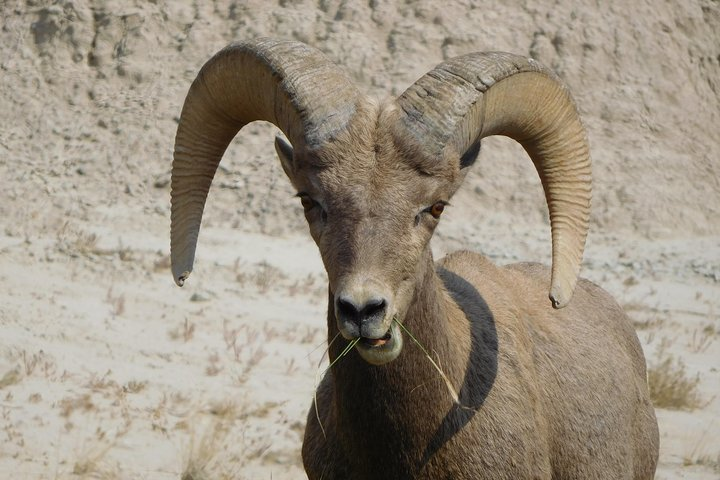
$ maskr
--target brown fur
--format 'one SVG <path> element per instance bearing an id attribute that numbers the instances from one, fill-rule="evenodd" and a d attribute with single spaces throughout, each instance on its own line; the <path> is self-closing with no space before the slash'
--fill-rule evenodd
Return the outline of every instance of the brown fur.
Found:
<path id="1" fill-rule="evenodd" d="M 354 350 L 340 360 L 324 378 L 317 392 L 317 410 L 311 407 L 303 447 L 303 461 L 310 479 L 648 479 L 654 476 L 658 449 L 657 425 L 647 389 L 645 363 L 640 344 L 625 314 L 607 293 L 588 281 L 581 280 L 568 307 L 555 311 L 547 298 L 549 270 L 534 263 L 497 267 L 480 255 L 459 251 L 435 265 L 428 244 L 438 221 L 422 211 L 437 200 L 449 200 L 465 176 L 459 158 L 426 159 L 399 130 L 392 105 L 380 107 L 368 102 L 361 105 L 349 129 L 318 150 L 295 151 L 291 159 L 279 152 L 286 172 L 298 191 L 308 193 L 320 206 L 306 212 L 312 235 L 318 245 L 329 277 L 328 338 L 334 338 L 339 331 L 334 304 L 337 292 L 351 288 L 372 288 L 383 293 L 391 306 L 388 315 L 403 323 L 434 357 L 458 392 L 461 405 L 454 404 L 442 379 L 419 348 L 404 333 L 404 346 L 398 358 L 380 367 L 369 364 Z M 330 358 L 336 358 L 348 342 L 341 338 L 330 346 Z"/>

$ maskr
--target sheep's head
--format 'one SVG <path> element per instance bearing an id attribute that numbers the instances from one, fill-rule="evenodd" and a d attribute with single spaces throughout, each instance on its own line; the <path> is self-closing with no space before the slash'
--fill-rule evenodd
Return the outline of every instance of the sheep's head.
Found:
<path id="1" fill-rule="evenodd" d="M 397 357 L 403 345 L 396 321 L 402 322 L 427 262 L 429 241 L 445 206 L 477 156 L 481 137 L 496 134 L 511 136 L 525 146 L 539 172 L 548 199 L 553 237 L 553 273 L 550 297 L 557 308 L 569 302 L 576 281 L 587 228 L 590 194 L 590 163 L 584 132 L 571 98 L 556 78 L 533 61 L 506 54 L 473 54 L 451 60 L 430 71 L 394 101 L 378 105 L 359 93 L 348 78 L 319 52 L 301 43 L 263 39 L 251 43 L 230 45 L 206 63 L 188 93 L 177 134 L 172 183 L 172 262 L 175 279 L 181 286 L 191 270 L 202 211 L 213 174 L 227 145 L 242 126 L 254 120 L 269 120 L 283 130 L 293 146 L 278 138 L 275 146 L 285 171 L 298 192 L 313 237 L 319 247 L 328 276 L 339 331 L 348 339 L 362 338 L 357 350 L 370 363 L 383 364 Z"/>
<path id="2" fill-rule="evenodd" d="M 319 247 L 328 276 L 339 331 L 347 339 L 362 338 L 357 347 L 362 356 L 371 363 L 384 363 L 398 356 L 402 343 L 395 320 L 402 322 L 426 263 L 422 261 L 429 248 L 429 240 L 446 205 L 461 183 L 465 171 L 456 157 L 443 162 L 435 158 L 424 158 L 403 144 L 406 138 L 398 130 L 400 114 L 395 104 L 376 105 L 365 100 L 359 104 L 355 115 L 341 134 L 314 151 L 297 151 L 278 137 L 276 148 L 284 169 L 297 191 L 313 238 Z"/>

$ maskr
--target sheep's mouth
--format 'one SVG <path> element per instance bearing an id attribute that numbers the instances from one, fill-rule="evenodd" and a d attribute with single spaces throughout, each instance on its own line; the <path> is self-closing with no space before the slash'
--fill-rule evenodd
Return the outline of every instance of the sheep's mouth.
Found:
<path id="1" fill-rule="evenodd" d="M 392 335 L 391 330 L 388 330 L 384 336 L 380 338 L 372 339 L 374 338 L 361 337 L 359 344 L 360 343 L 370 348 L 377 348 L 385 346 L 388 342 L 392 340 Z"/>
<path id="2" fill-rule="evenodd" d="M 375 338 L 361 337 L 356 346 L 356 350 L 365 361 L 374 365 L 383 365 L 397 358 L 402 348 L 402 335 L 395 322 L 393 323 L 386 333 L 381 338 Z"/>

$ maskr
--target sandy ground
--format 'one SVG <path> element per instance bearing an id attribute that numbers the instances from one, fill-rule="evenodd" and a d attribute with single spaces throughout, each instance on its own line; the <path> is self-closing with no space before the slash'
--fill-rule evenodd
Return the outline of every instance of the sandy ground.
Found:
<path id="1" fill-rule="evenodd" d="M 1 4 L 0 73 L 0 316 L 0 479 L 102 478 L 135 479 L 179 478 L 183 472 L 211 471 L 209 478 L 304 478 L 299 453 L 307 411 L 323 368 L 326 295 L 325 273 L 288 182 L 284 179 L 272 149 L 273 128 L 260 124 L 246 128 L 227 153 L 210 196 L 194 275 L 183 290 L 173 284 L 168 265 L 168 175 L 177 116 L 186 90 L 202 62 L 231 40 L 266 34 L 311 41 L 348 68 L 359 84 L 380 98 L 397 93 L 441 59 L 467 51 L 497 48 L 533 55 L 557 70 L 574 91 L 590 134 L 595 173 L 593 220 L 582 274 L 609 290 L 633 318 L 651 369 L 668 377 L 679 371 L 694 402 L 684 408 L 656 408 L 662 436 L 658 479 L 720 479 L 720 141 L 716 130 L 720 120 L 720 6 L 716 1 L 638 2 L 635 16 L 611 2 L 600 8 L 589 2 L 492 3 L 450 2 L 441 11 L 430 2 L 214 2 L 8 1 Z M 549 234 L 541 189 L 524 153 L 509 141 L 490 139 L 434 238 L 436 257 L 461 247 L 481 251 L 499 263 L 529 260 L 549 262 Z"/>
<path id="2" fill-rule="evenodd" d="M 2 450 L 0 474 L 4 478 L 71 478 L 75 475 L 105 478 L 176 478 L 192 464 L 231 478 L 300 478 L 299 444 L 324 350 L 323 326 L 325 309 L 324 273 L 313 243 L 304 236 L 265 236 L 209 227 L 203 231 L 203 246 L 193 281 L 181 290 L 174 286 L 167 271 L 164 225 L 146 225 L 142 231 L 83 230 L 67 239 L 2 237 L 0 266 L 6 277 L 2 314 Z M 718 317 L 720 292 L 718 281 L 720 247 L 715 239 L 697 237 L 650 243 L 641 237 L 592 237 L 583 274 L 605 286 L 619 298 L 634 319 L 651 367 L 667 356 L 684 363 L 687 378 L 697 377 L 701 406 L 690 411 L 657 409 L 662 438 L 659 478 L 712 479 L 718 476 L 720 390 Z M 449 212 L 447 226 L 436 243 L 437 256 L 463 242 L 486 252 L 500 262 L 545 256 L 547 230 L 516 226 L 515 235 L 497 236 L 491 241 L 464 241 L 463 222 Z"/>

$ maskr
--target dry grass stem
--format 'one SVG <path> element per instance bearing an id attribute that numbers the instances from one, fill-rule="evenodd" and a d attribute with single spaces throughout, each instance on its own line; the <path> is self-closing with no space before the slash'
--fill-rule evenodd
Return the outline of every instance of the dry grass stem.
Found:
<path id="1" fill-rule="evenodd" d="M 699 376 L 688 378 L 685 365 L 681 360 L 674 357 L 661 348 L 658 362 L 648 369 L 648 381 L 651 399 L 655 407 L 679 410 L 694 410 L 702 405 L 697 388 L 700 382 Z"/>

